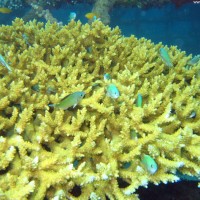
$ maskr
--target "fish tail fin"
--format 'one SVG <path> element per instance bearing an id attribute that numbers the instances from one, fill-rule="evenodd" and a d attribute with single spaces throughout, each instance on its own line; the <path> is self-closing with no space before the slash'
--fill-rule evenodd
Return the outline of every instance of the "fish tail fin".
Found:
<path id="1" fill-rule="evenodd" d="M 56 105 L 54 104 L 48 104 L 49 107 L 56 107 Z"/>

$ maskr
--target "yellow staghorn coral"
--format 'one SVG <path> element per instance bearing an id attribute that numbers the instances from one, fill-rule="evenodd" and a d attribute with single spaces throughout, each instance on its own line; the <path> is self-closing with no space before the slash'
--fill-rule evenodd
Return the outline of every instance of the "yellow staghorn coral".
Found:
<path id="1" fill-rule="evenodd" d="M 0 199 L 7 199 L 86 199 L 138 199 L 137 188 L 141 186 L 147 187 L 149 182 L 156 184 L 178 181 L 180 178 L 178 174 L 200 177 L 200 153 L 199 149 L 200 141 L 200 92 L 199 88 L 200 80 L 199 75 L 200 65 L 196 64 L 187 70 L 187 62 L 192 58 L 173 46 L 165 48 L 168 52 L 173 64 L 171 68 L 165 66 L 159 53 L 162 44 L 154 44 L 145 38 L 137 39 L 133 36 L 129 37 L 122 36 L 118 27 L 112 30 L 98 21 L 83 25 L 79 22 L 72 21 L 66 26 L 61 26 L 57 24 L 30 22 L 25 24 L 22 19 L 16 19 L 11 26 L 0 26 L 0 53 L 11 66 L 13 72 L 9 72 L 4 66 L 0 65 L 0 179 Z M 58 104 L 65 96 L 77 91 L 85 91 L 85 96 L 76 107 L 65 110 L 56 109 L 48 106 L 50 104 Z M 158 165 L 158 170 L 153 174 L 149 174 L 141 160 L 143 154 L 151 156 Z M 112 83 L 119 89 L 120 95 L 116 100 L 106 96 L 106 87 Z M 136 106 L 138 94 L 142 95 L 142 106 Z M 104 80 L 103 75 L 108 72 L 111 76 L 111 80 Z M 26 41 L 22 35 L 26 35 Z M 121 182 L 127 183 L 122 186 Z"/>

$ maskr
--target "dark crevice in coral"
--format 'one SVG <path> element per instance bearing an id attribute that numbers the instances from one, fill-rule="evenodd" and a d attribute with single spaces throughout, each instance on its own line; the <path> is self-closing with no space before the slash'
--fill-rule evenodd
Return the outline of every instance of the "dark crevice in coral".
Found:
<path id="1" fill-rule="evenodd" d="M 148 117 L 150 116 L 146 117 L 143 117 L 142 121 L 145 125 L 146 124 L 152 121 L 153 117 Z"/>
<path id="2" fill-rule="evenodd" d="M 42 144 L 42 146 L 46 151 L 51 152 L 51 151 L 50 147 L 46 144 Z"/>
<path id="3" fill-rule="evenodd" d="M 49 108 L 48 112 L 51 113 L 54 111 L 54 108 L 49 106 Z M 50 104 L 52 104 L 51 102 Z"/>
<path id="4" fill-rule="evenodd" d="M 81 74 L 79 73 L 78 72 L 77 79 L 78 81 L 81 77 Z"/>
<path id="5" fill-rule="evenodd" d="M 10 168 L 11 168 L 9 164 L 5 169 L 0 170 L 0 175 L 3 175 L 9 172 Z"/>
<path id="6" fill-rule="evenodd" d="M 2 130 L 0 132 L 0 136 L 8 136 L 8 131 Z"/>
<path id="7" fill-rule="evenodd" d="M 110 66 L 111 67 L 115 67 L 113 66 L 117 65 L 117 59 L 115 63 L 112 59 Z"/>
<path id="8" fill-rule="evenodd" d="M 120 115 L 120 110 L 117 108 L 114 109 L 114 114 L 116 115 Z"/>
<path id="9" fill-rule="evenodd" d="M 81 191 L 81 187 L 76 185 L 75 185 L 71 191 L 70 192 L 73 196 L 78 197 L 80 196 L 82 192 Z"/>
<path id="10" fill-rule="evenodd" d="M 106 195 L 106 200 L 110 200 L 109 199 Z"/>
<path id="11" fill-rule="evenodd" d="M 125 188 L 129 186 L 130 184 L 126 182 L 126 181 L 121 178 L 117 178 L 118 184 L 120 189 L 121 188 Z"/>
<path id="12" fill-rule="evenodd" d="M 102 66 L 100 66 L 99 74 L 104 74 L 105 72 L 104 71 L 104 67 Z"/>
<path id="13" fill-rule="evenodd" d="M 182 182 L 163 184 L 159 184 L 158 186 L 151 184 L 149 184 L 148 188 L 140 187 L 139 188 L 136 192 L 138 195 L 139 193 L 139 199 L 142 200 L 187 200 L 199 200 L 200 194 L 200 190 L 197 186 L 197 183 L 193 181 L 180 181 Z"/>
<path id="14" fill-rule="evenodd" d="M 27 156 L 30 156 L 32 152 L 33 151 L 27 150 Z"/>
<path id="15" fill-rule="evenodd" d="M 16 107 L 18 110 L 19 111 L 21 112 L 23 110 L 21 104 L 16 104 L 15 102 L 11 102 L 10 105 L 10 107 Z"/>
<path id="16" fill-rule="evenodd" d="M 192 78 L 188 79 L 185 79 L 185 82 L 189 85 L 191 85 Z"/>
<path id="17" fill-rule="evenodd" d="M 169 69 L 165 69 L 163 72 L 163 75 L 168 75 L 169 73 Z"/>
<path id="18" fill-rule="evenodd" d="M 16 156 L 17 154 L 20 158 L 20 154 L 19 147 L 17 146 L 15 147 L 16 151 Z"/>
<path id="19" fill-rule="evenodd" d="M 63 138 L 62 136 L 58 136 L 55 140 L 56 143 L 62 143 L 64 139 Z"/>
<path id="20" fill-rule="evenodd" d="M 34 112 L 33 111 L 32 118 L 34 121 L 37 119 L 37 114 Z"/>

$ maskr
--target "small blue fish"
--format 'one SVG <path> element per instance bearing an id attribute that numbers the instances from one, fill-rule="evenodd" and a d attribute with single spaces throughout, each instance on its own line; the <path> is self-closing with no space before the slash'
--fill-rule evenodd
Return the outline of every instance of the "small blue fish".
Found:
<path id="1" fill-rule="evenodd" d="M 168 53 L 164 48 L 160 48 L 160 55 L 164 63 L 169 67 L 173 67 L 173 65 L 170 58 Z"/>
<path id="2" fill-rule="evenodd" d="M 68 22 L 69 21 L 75 20 L 77 15 L 76 14 L 75 12 L 70 12 L 69 18 Z"/>
<path id="3" fill-rule="evenodd" d="M 91 55 L 92 51 L 92 47 L 87 47 L 86 49 L 87 53 L 90 53 Z"/>
<path id="4" fill-rule="evenodd" d="M 28 43 L 29 38 L 27 34 L 25 33 L 23 34 L 22 35 L 22 36 L 25 42 L 29 47 L 30 45 L 29 41 Z"/>
<path id="5" fill-rule="evenodd" d="M 154 174 L 157 170 L 158 168 L 157 164 L 153 158 L 151 156 L 144 154 L 142 157 L 141 161 L 146 169 L 150 174 Z"/>
<path id="6" fill-rule="evenodd" d="M 78 167 L 79 162 L 76 158 L 73 163 L 73 167 L 76 168 Z"/>
<path id="7" fill-rule="evenodd" d="M 131 162 L 125 162 L 124 164 L 123 162 L 122 168 L 127 169 L 131 166 Z"/>
<path id="8" fill-rule="evenodd" d="M 194 111 L 192 111 L 188 118 L 195 118 L 196 116 L 196 112 Z"/>
<path id="9" fill-rule="evenodd" d="M 66 110 L 71 107 L 75 108 L 75 107 L 81 100 L 84 97 L 85 93 L 86 92 L 80 91 L 76 92 L 75 92 L 69 95 L 63 99 L 60 103 L 56 104 L 49 104 L 50 107 L 53 107 L 61 109 Z"/>
<path id="10" fill-rule="evenodd" d="M 11 67 L 10 67 L 4 59 L 2 55 L 0 53 L 0 63 L 5 67 L 9 70 L 7 71 L 12 71 Z"/>
<path id="11" fill-rule="evenodd" d="M 94 16 L 92 20 L 93 21 L 97 21 L 95 20 L 99 21 L 102 19 L 96 16 Z"/>
<path id="12" fill-rule="evenodd" d="M 109 97 L 113 98 L 114 99 L 118 98 L 120 94 L 118 89 L 117 88 L 114 84 L 109 84 L 107 87 L 106 91 L 107 90 L 106 96 L 107 95 Z"/>
<path id="13" fill-rule="evenodd" d="M 104 76 L 104 80 L 110 80 L 111 78 L 110 74 L 109 73 L 105 73 Z"/>
<path id="14" fill-rule="evenodd" d="M 131 140 L 132 139 L 137 140 L 138 136 L 138 134 L 135 130 L 131 130 L 130 133 Z"/>
<path id="15" fill-rule="evenodd" d="M 138 94 L 136 102 L 136 106 L 138 107 L 142 107 L 142 103 L 143 99 L 141 94 Z"/>

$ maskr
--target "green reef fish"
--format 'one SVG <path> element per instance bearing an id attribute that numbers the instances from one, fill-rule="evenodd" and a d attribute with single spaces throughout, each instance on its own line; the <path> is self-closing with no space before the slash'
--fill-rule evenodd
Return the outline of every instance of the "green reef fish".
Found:
<path id="1" fill-rule="evenodd" d="M 194 57 L 188 62 L 188 65 L 192 65 L 192 66 L 196 64 L 200 61 L 200 55 L 198 55 Z"/>
<path id="2" fill-rule="evenodd" d="M 135 130 L 131 130 L 130 133 L 131 140 L 132 139 L 137 140 L 138 138 L 138 134 Z"/>
<path id="3" fill-rule="evenodd" d="M 9 70 L 7 71 L 12 71 L 11 67 L 10 67 L 4 59 L 2 55 L 0 53 L 0 63 L 5 67 Z"/>
<path id="4" fill-rule="evenodd" d="M 118 98 L 120 94 L 118 88 L 114 85 L 116 84 L 109 84 L 107 87 L 106 91 L 107 89 L 107 91 L 106 95 L 109 97 L 113 98 L 114 99 Z"/>
<path id="5" fill-rule="evenodd" d="M 151 156 L 144 154 L 142 157 L 141 161 L 143 165 L 144 165 L 146 169 L 150 174 L 154 174 L 157 170 L 158 168 L 157 164 L 153 158 Z"/>
<path id="6" fill-rule="evenodd" d="M 168 53 L 164 48 L 160 48 L 160 55 L 164 63 L 169 67 L 173 67 L 173 65 L 170 58 Z"/>
<path id="7" fill-rule="evenodd" d="M 56 104 L 49 104 L 50 107 L 53 107 L 61 109 L 66 110 L 71 107 L 75 108 L 75 107 L 81 100 L 84 96 L 85 94 L 86 93 L 82 91 L 79 91 L 75 92 L 65 97 L 60 103 Z"/>
<path id="8" fill-rule="evenodd" d="M 136 106 L 138 107 L 142 107 L 142 105 L 143 99 L 141 94 L 138 94 L 136 101 Z"/>
<path id="9" fill-rule="evenodd" d="M 186 66 L 184 67 L 188 70 L 190 70 L 194 65 L 199 63 L 200 61 L 200 55 L 198 55 L 194 56 L 191 60 L 188 61 Z"/>

